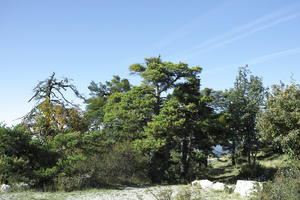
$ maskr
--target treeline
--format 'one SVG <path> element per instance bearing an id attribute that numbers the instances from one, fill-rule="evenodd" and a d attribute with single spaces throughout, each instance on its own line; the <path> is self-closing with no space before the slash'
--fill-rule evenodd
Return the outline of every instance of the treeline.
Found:
<path id="1" fill-rule="evenodd" d="M 54 73 L 47 79 L 39 83 L 34 89 L 34 94 L 30 101 L 35 101 L 35 107 L 24 117 L 23 122 L 14 127 L 0 126 L 0 175 L 2 180 L 6 179 L 13 183 L 26 182 L 33 186 L 49 190 L 65 189 L 66 190 L 124 184 L 171 183 L 184 183 L 199 178 L 204 178 L 208 167 L 207 158 L 213 154 L 213 145 L 222 145 L 223 149 L 229 151 L 233 165 L 244 162 L 249 166 L 256 166 L 256 156 L 264 147 L 269 146 L 271 151 L 288 154 L 291 159 L 300 159 L 300 87 L 296 83 L 275 85 L 268 89 L 263 86 L 262 79 L 251 74 L 247 66 L 239 68 L 233 88 L 221 91 L 200 87 L 201 67 L 190 67 L 184 63 L 163 62 L 160 57 L 145 58 L 144 64 L 134 64 L 129 67 L 130 74 L 141 77 L 141 85 L 133 85 L 127 80 L 115 75 L 112 80 L 101 83 L 92 82 L 88 88 L 90 92 L 89 98 L 84 98 L 68 78 L 60 80 L 56 78 Z M 82 110 L 65 96 L 68 90 L 85 101 L 86 109 Z"/>

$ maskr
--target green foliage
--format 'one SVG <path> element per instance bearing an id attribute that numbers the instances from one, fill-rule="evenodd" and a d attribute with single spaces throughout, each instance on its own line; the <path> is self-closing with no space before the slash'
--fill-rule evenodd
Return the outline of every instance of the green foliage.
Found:
<path id="1" fill-rule="evenodd" d="M 125 142 L 125 143 L 118 144 L 112 147 L 112 149 L 104 155 L 102 157 L 102 162 L 100 165 L 100 170 L 98 170 L 98 175 L 100 175 L 101 180 L 104 180 L 108 184 L 114 184 L 143 183 L 147 182 L 147 162 L 146 158 L 142 154 L 137 152 L 133 149 L 129 143 Z"/>
<path id="2" fill-rule="evenodd" d="M 7 179 L 11 182 L 31 182 L 36 183 L 40 181 L 41 179 L 46 180 L 47 173 L 45 174 L 46 169 L 53 167 L 58 157 L 58 154 L 49 150 L 47 145 L 43 144 L 37 139 L 31 139 L 31 136 L 20 131 L 20 130 L 3 127 L 0 127 L 0 151 L 1 155 L 0 160 L 0 165 L 1 175 L 2 179 Z"/>
<path id="3" fill-rule="evenodd" d="M 162 106 L 164 98 L 162 97 L 163 93 L 167 93 L 171 89 L 176 88 L 178 83 L 186 81 L 189 81 L 189 79 L 198 79 L 198 75 L 202 72 L 200 67 L 194 67 L 190 68 L 186 63 L 181 63 L 176 64 L 169 62 L 163 62 L 160 57 L 154 57 L 150 58 L 145 58 L 145 65 L 139 64 L 134 64 L 129 67 L 131 74 L 136 74 L 141 76 L 144 85 L 150 86 L 153 90 L 153 94 L 156 99 L 154 110 L 154 115 L 158 115 Z"/>
<path id="4" fill-rule="evenodd" d="M 131 147 L 130 143 L 117 144 L 104 137 L 106 135 L 99 131 L 83 134 L 79 132 L 57 134 L 52 140 L 44 141 L 38 138 L 32 140 L 30 135 L 22 133 L 21 131 L 4 127 L 0 127 L 0 150 L 1 154 L 0 161 L 0 168 L 1 172 L 0 177 L 2 180 L 7 179 L 12 183 L 21 182 L 30 182 L 38 188 L 45 190 L 65 190 L 67 191 L 91 187 L 97 187 L 101 185 L 112 185 L 128 183 L 136 183 L 147 182 L 147 175 L 146 158 Z"/>
<path id="5" fill-rule="evenodd" d="M 84 102 L 87 104 L 86 111 L 86 113 L 85 113 L 88 119 L 90 128 L 96 130 L 101 129 L 101 126 L 103 126 L 104 116 L 105 112 L 104 111 L 104 106 L 106 103 L 109 96 L 114 93 L 124 93 L 130 90 L 131 86 L 128 80 L 126 79 L 122 79 L 118 76 L 114 76 L 112 80 L 110 81 L 106 81 L 105 84 L 101 83 L 101 82 L 97 84 L 93 81 L 91 83 L 89 87 L 87 88 L 91 91 L 90 92 L 91 97 Z"/>
<path id="6" fill-rule="evenodd" d="M 258 193 L 256 198 L 254 199 L 263 200 L 296 200 L 300 199 L 300 173 L 299 168 L 295 167 L 287 167 L 289 168 L 284 168 L 279 170 L 276 175 L 274 181 L 269 182 L 265 184 L 264 185 L 263 190 Z"/>
<path id="7" fill-rule="evenodd" d="M 97 183 L 93 182 L 90 178 L 92 171 L 96 169 L 92 163 L 90 163 L 94 156 L 104 154 L 107 150 L 113 143 L 108 140 L 103 141 L 103 133 L 99 131 L 96 131 L 83 134 L 76 132 L 56 135 L 49 143 L 52 149 L 56 151 L 59 155 L 59 158 L 56 162 L 54 167 L 45 172 L 52 174 L 51 179 L 52 183 L 55 190 L 68 190 L 80 189 L 89 187 L 93 186 L 97 186 Z M 86 165 L 88 162 L 89 166 Z"/>
<path id="8" fill-rule="evenodd" d="M 232 161 L 234 165 L 235 162 L 236 151 L 240 150 L 246 156 L 248 161 L 248 165 L 254 164 L 255 160 L 255 155 L 257 152 L 259 147 L 258 136 L 257 132 L 255 128 L 256 124 L 256 117 L 260 109 L 263 104 L 266 92 L 263 86 L 261 78 L 252 75 L 247 66 L 240 68 L 233 88 L 224 92 L 224 93 L 218 96 L 217 103 L 221 109 L 222 115 L 219 121 L 224 124 L 224 131 L 226 135 L 222 143 L 221 144 L 229 150 L 232 154 Z M 251 157 L 253 157 L 252 160 L 253 163 L 251 163 Z"/>
<path id="9" fill-rule="evenodd" d="M 98 155 L 96 154 L 90 157 L 83 162 L 82 162 L 77 166 L 77 170 L 81 173 L 77 174 L 83 178 L 82 182 L 91 187 L 108 186 L 106 185 L 114 186 L 124 184 L 139 184 L 148 182 L 147 177 L 147 165 L 146 158 L 141 154 L 137 152 L 133 149 L 129 143 L 114 144 L 111 148 L 108 148 L 106 153 Z M 72 178 L 77 177 L 73 175 Z"/>
<path id="10" fill-rule="evenodd" d="M 145 86 L 138 87 L 134 87 L 129 91 L 125 93 L 113 93 L 108 99 L 106 104 L 104 108 L 105 113 L 104 118 L 104 125 L 111 136 L 117 140 L 133 140 L 141 138 L 142 136 L 143 129 L 151 119 L 153 114 L 154 106 L 155 99 L 152 94 L 152 88 Z"/>
<path id="11" fill-rule="evenodd" d="M 196 124 L 199 119 L 196 115 L 197 109 L 206 108 L 200 105 L 199 77 L 198 76 L 202 68 L 189 68 L 187 64 L 183 63 L 176 64 L 169 62 L 164 62 L 159 58 L 145 58 L 145 65 L 137 64 L 130 66 L 131 73 L 140 75 L 142 79 L 142 85 L 133 87 L 129 91 L 125 92 L 115 91 L 109 95 L 104 106 L 103 125 L 109 137 L 119 141 L 129 140 L 133 142 L 135 148 L 150 157 L 149 162 L 150 170 L 149 174 L 152 178 L 154 182 L 160 182 L 163 178 L 169 166 L 169 157 L 171 148 L 180 148 L 180 140 L 184 140 L 189 137 L 187 128 L 191 125 L 190 130 L 197 131 Z M 184 153 L 183 157 L 188 157 L 189 152 L 192 147 L 184 147 L 187 153 Z M 185 174 L 188 165 L 185 165 Z M 207 110 L 203 110 L 202 115 Z M 174 89 L 172 94 L 171 89 Z"/>
<path id="12" fill-rule="evenodd" d="M 279 145 L 284 151 L 285 153 L 289 154 L 291 158 L 300 159 L 300 144 L 299 146 L 300 138 L 300 86 L 294 83 L 288 86 L 282 85 L 274 85 L 266 103 L 266 107 L 260 114 L 258 118 L 258 123 L 257 127 L 260 131 L 263 140 L 268 141 L 272 140 L 275 145 Z"/>
<path id="13" fill-rule="evenodd" d="M 239 173 L 238 177 L 242 178 L 243 179 L 252 179 L 250 180 L 258 179 L 262 176 L 267 174 L 266 173 L 267 169 L 261 165 L 260 164 L 257 164 L 253 165 L 243 165 L 240 170 Z"/>
<path id="14" fill-rule="evenodd" d="M 25 181 L 45 190 L 70 190 L 104 186 L 114 186 L 122 184 L 167 183 L 187 183 L 196 178 L 208 176 L 210 170 L 214 171 L 216 180 L 221 173 L 229 172 L 227 178 L 233 180 L 239 169 L 232 166 L 228 171 L 223 162 L 223 167 L 215 170 L 208 167 L 208 158 L 212 153 L 212 147 L 219 143 L 232 154 L 232 165 L 239 159 L 244 162 L 247 157 L 248 164 L 241 168 L 239 177 L 247 179 L 256 179 L 264 176 L 270 171 L 256 163 L 256 155 L 260 147 L 256 125 L 265 141 L 271 138 L 292 157 L 299 159 L 300 151 L 299 143 L 300 139 L 300 92 L 298 85 L 284 86 L 275 86 L 267 101 L 266 106 L 257 119 L 257 114 L 263 107 L 266 93 L 261 78 L 252 75 L 247 66 L 240 68 L 233 88 L 225 91 L 214 91 L 207 88 L 200 90 L 200 67 L 190 67 L 185 63 L 175 63 L 162 61 L 160 57 L 145 58 L 144 64 L 134 64 L 129 67 L 131 74 L 139 75 L 142 81 L 140 85 L 132 86 L 127 79 L 122 79 L 115 75 L 111 81 L 96 83 L 92 81 L 89 87 L 91 97 L 86 100 L 86 111 L 82 112 L 78 107 L 64 97 L 63 91 L 70 90 L 78 97 L 83 98 L 68 79 L 58 80 L 54 74 L 34 88 L 34 95 L 30 100 L 36 100 L 35 107 L 26 117 L 22 124 L 14 128 L 0 127 L 0 178 L 14 182 Z M 192 191 L 184 188 L 177 199 L 192 199 Z M 161 193 L 164 199 L 171 198 L 171 194 L 167 191 Z"/>

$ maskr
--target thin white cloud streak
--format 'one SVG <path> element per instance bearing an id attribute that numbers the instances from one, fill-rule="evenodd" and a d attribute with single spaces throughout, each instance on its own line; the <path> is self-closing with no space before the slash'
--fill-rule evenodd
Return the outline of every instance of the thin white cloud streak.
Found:
<path id="1" fill-rule="evenodd" d="M 190 55 L 185 58 L 188 58 L 193 57 L 197 55 L 205 52 L 211 50 L 221 47 L 234 42 L 242 39 L 254 34 L 255 33 L 272 27 L 278 24 L 289 21 L 296 18 L 300 16 L 300 13 L 296 13 L 284 17 L 272 22 L 262 25 L 251 30 L 249 30 L 245 33 L 240 34 L 226 40 L 222 41 L 221 41 L 218 43 L 212 44 L 212 45 L 205 48 L 199 50 L 193 53 L 189 54 Z"/>
<path id="2" fill-rule="evenodd" d="M 208 46 L 213 44 L 217 42 L 218 43 L 223 40 L 231 36 L 248 30 L 252 28 L 254 28 L 260 24 L 267 22 L 283 15 L 286 14 L 290 13 L 292 8 L 291 7 L 287 7 L 287 8 L 280 10 L 264 16 L 253 21 L 244 25 L 242 25 L 231 30 L 221 35 L 207 40 L 199 45 L 198 45 L 193 49 L 199 49 L 204 47 L 208 47 Z"/>
<path id="3" fill-rule="evenodd" d="M 224 10 L 226 6 L 228 6 L 230 2 L 231 1 L 225 1 L 225 3 L 223 3 L 216 7 L 208 11 L 188 22 L 182 26 L 175 30 L 171 33 L 169 34 L 161 40 L 154 44 L 155 48 L 158 49 L 162 49 L 175 42 L 181 39 L 186 36 L 195 31 L 201 21 L 204 21 L 209 18 L 215 13 L 221 12 L 221 10 Z"/>
<path id="4" fill-rule="evenodd" d="M 224 34 L 214 37 L 203 42 L 193 48 L 179 53 L 181 54 L 168 56 L 170 58 L 180 57 L 182 59 L 189 59 L 194 57 L 200 54 L 229 44 L 247 37 L 261 31 L 291 20 L 296 18 L 300 16 L 299 3 L 296 3 L 274 12 L 254 20 L 244 25 L 242 25 L 226 32 Z"/>
<path id="5" fill-rule="evenodd" d="M 238 67 L 239 66 L 249 65 L 250 67 L 259 64 L 264 63 L 283 57 L 287 56 L 300 54 L 300 47 L 296 47 L 298 48 L 293 48 L 265 55 L 254 58 L 239 64 L 228 65 L 223 67 L 220 67 L 204 71 L 203 71 L 202 75 L 208 74 L 221 72 L 229 69 Z"/>
<path id="6" fill-rule="evenodd" d="M 296 48 L 295 48 L 282 51 L 277 52 L 267 55 L 255 58 L 250 60 L 245 63 L 246 64 L 251 65 L 249 66 L 254 65 L 264 63 L 268 61 L 276 59 L 282 57 L 287 56 L 300 54 L 300 47 Z"/>

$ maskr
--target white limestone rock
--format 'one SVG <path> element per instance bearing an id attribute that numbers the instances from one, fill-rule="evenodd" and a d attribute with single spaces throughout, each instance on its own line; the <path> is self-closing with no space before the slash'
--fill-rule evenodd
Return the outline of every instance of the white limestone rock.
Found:
<path id="1" fill-rule="evenodd" d="M 198 185 L 200 185 L 202 189 L 212 189 L 213 184 L 214 183 L 208 180 L 196 180 L 192 182 L 192 184 L 193 186 Z"/>
<path id="2" fill-rule="evenodd" d="M 200 180 L 195 180 L 191 182 L 192 186 L 200 185 Z"/>
<path id="3" fill-rule="evenodd" d="M 11 186 L 7 184 L 2 184 L 1 187 L 1 192 L 9 192 L 11 190 Z"/>
<path id="4" fill-rule="evenodd" d="M 213 184 L 212 187 L 213 190 L 222 191 L 227 190 L 228 189 L 227 185 L 224 185 L 226 184 L 219 182 L 217 182 Z"/>
<path id="5" fill-rule="evenodd" d="M 259 189 L 262 189 L 262 183 L 256 181 L 252 181 L 238 180 L 235 188 L 234 193 L 237 193 L 244 197 L 248 197 L 251 196 L 252 193 L 257 192 L 258 192 Z"/>

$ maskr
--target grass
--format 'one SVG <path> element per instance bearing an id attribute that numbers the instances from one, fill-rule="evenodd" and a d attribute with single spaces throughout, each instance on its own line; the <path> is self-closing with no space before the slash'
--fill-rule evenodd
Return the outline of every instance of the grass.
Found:
<path id="1" fill-rule="evenodd" d="M 265 167 L 270 168 L 278 168 L 286 166 L 288 159 L 287 155 L 281 154 L 283 155 L 277 154 L 267 155 L 263 153 L 261 153 L 258 157 L 258 162 Z"/>
<path id="2" fill-rule="evenodd" d="M 210 168 L 208 171 L 208 179 L 212 181 L 217 181 L 229 184 L 235 184 L 238 179 L 240 179 L 239 174 L 240 170 L 245 163 L 246 162 L 242 162 L 234 166 L 231 163 L 230 155 L 224 155 L 223 157 L 219 158 L 214 158 L 210 160 Z M 272 177 L 278 168 L 286 166 L 287 164 L 288 157 L 286 155 L 273 153 L 271 151 L 265 151 L 270 153 L 268 153 L 260 152 L 257 157 L 257 164 L 260 164 L 264 169 L 265 167 L 265 173 L 269 175 L 270 179 Z"/>
<path id="3" fill-rule="evenodd" d="M 208 179 L 210 179 L 212 181 L 216 181 L 223 182 L 229 184 L 235 184 L 236 179 L 239 172 L 240 167 L 238 165 L 236 166 L 231 165 L 231 161 L 229 155 L 228 155 L 223 156 L 223 157 L 215 159 L 213 163 L 212 161 L 210 164 L 210 168 L 211 167 L 208 172 Z"/>

